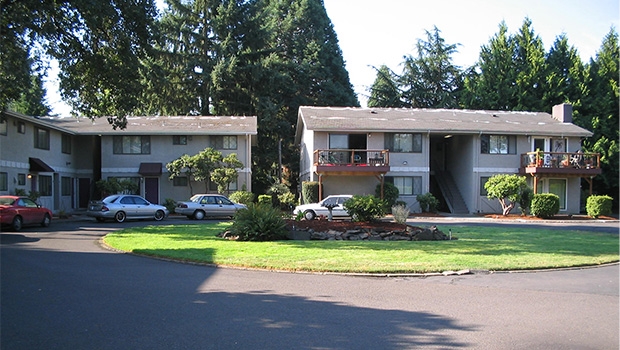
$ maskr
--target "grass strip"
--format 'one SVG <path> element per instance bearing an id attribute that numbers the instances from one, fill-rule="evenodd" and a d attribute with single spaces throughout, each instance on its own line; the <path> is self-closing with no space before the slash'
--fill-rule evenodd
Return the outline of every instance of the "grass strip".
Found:
<path id="1" fill-rule="evenodd" d="M 478 269 L 496 271 L 538 269 L 595 265 L 619 261 L 619 235 L 578 231 L 548 230 L 501 227 L 451 226 L 452 234 L 459 240 L 445 241 L 304 241 L 242 242 L 228 240 L 217 237 L 230 223 L 153 226 L 141 228 L 132 228 L 108 234 L 104 239 L 105 244 L 120 250 L 140 254 L 216 265 L 296 271 L 362 273 L 422 273 L 469 269 Z M 445 232 L 449 229 L 437 227 Z"/>

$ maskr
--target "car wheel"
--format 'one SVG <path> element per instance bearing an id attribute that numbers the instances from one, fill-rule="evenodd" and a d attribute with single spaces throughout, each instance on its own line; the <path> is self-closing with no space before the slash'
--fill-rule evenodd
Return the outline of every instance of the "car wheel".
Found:
<path id="1" fill-rule="evenodd" d="M 308 210 L 304 212 L 304 218 L 307 220 L 313 220 L 316 216 L 316 215 L 312 210 Z"/>
<path id="2" fill-rule="evenodd" d="M 115 215 L 114 218 L 116 222 L 120 223 L 124 222 L 126 218 L 126 214 L 122 211 L 118 211 Z"/>
<path id="3" fill-rule="evenodd" d="M 14 231 L 19 231 L 22 229 L 23 223 L 23 219 L 19 216 L 15 216 L 12 222 L 12 227 Z"/>
<path id="4" fill-rule="evenodd" d="M 194 212 L 194 219 L 199 220 L 200 220 L 204 219 L 205 215 L 205 214 L 202 210 L 198 210 Z"/>
<path id="5" fill-rule="evenodd" d="M 165 214 L 162 210 L 158 210 L 157 212 L 156 210 L 155 216 L 156 217 L 154 217 L 156 221 L 160 221 L 164 219 L 165 215 Z"/>
<path id="6" fill-rule="evenodd" d="M 51 221 L 51 216 L 50 218 L 49 214 L 45 214 L 45 215 L 42 222 L 41 221 L 41 226 L 44 227 L 48 227 L 50 225 Z"/>
<path id="7" fill-rule="evenodd" d="M 96 221 L 97 221 L 101 223 L 102 223 L 106 220 L 104 218 L 98 217 L 97 216 Z"/>

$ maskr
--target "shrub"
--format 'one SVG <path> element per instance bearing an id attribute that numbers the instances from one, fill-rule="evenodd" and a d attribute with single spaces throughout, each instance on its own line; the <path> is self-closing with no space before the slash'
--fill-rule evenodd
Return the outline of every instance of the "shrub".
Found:
<path id="1" fill-rule="evenodd" d="M 385 201 L 371 195 L 361 196 L 357 195 L 343 203 L 344 208 L 354 221 L 361 221 L 365 222 L 369 221 L 373 221 L 385 215 L 385 210 L 386 206 Z"/>
<path id="2" fill-rule="evenodd" d="M 272 196 L 270 195 L 263 194 L 258 196 L 258 204 L 263 204 L 267 205 L 272 206 Z"/>
<path id="3" fill-rule="evenodd" d="M 391 208 L 394 219 L 397 223 L 402 224 L 406 223 L 406 221 L 408 217 L 410 212 L 408 208 L 406 206 L 402 205 L 396 205 Z"/>
<path id="4" fill-rule="evenodd" d="M 319 196 L 319 183 L 315 181 L 306 181 L 302 182 L 302 194 L 303 202 L 304 204 L 311 203 L 316 203 L 320 200 L 318 200 Z"/>
<path id="5" fill-rule="evenodd" d="M 282 217 L 282 212 L 278 209 L 272 207 L 271 204 L 258 204 L 250 203 L 246 209 L 242 209 L 236 212 L 232 226 L 229 229 L 230 235 L 237 236 L 239 241 L 267 241 L 282 240 L 287 238 L 287 232 L 286 223 Z"/>
<path id="6" fill-rule="evenodd" d="M 423 195 L 418 195 L 417 197 L 417 201 L 419 202 L 422 212 L 436 212 L 439 205 L 439 200 L 434 197 L 434 195 L 429 192 Z"/>
<path id="7" fill-rule="evenodd" d="M 177 204 L 176 201 L 170 198 L 166 198 L 163 204 L 169 211 L 170 213 L 174 213 L 174 208 L 175 208 Z"/>
<path id="8" fill-rule="evenodd" d="M 586 205 L 586 211 L 588 216 L 595 218 L 597 218 L 602 215 L 610 215 L 612 211 L 612 204 L 613 198 L 607 195 L 592 195 L 587 198 Z"/>
<path id="9" fill-rule="evenodd" d="M 502 215 L 507 216 L 519 200 L 523 191 L 527 186 L 526 177 L 513 174 L 498 174 L 489 178 L 484 185 L 484 187 L 487 192 L 487 198 L 492 199 L 498 199 L 502 207 Z"/>
<path id="10" fill-rule="evenodd" d="M 527 215 L 527 213 L 531 206 L 531 204 L 534 194 L 533 190 L 529 187 L 525 187 L 522 191 L 520 196 L 519 201 L 520 208 L 522 215 Z"/>
<path id="11" fill-rule="evenodd" d="M 243 204 L 247 205 L 254 202 L 255 197 L 253 193 L 243 190 L 241 191 L 237 191 L 230 194 L 229 199 L 233 201 L 234 202 Z"/>
<path id="12" fill-rule="evenodd" d="M 15 195 L 18 196 L 26 196 L 27 194 L 25 189 L 20 188 L 16 188 L 14 192 Z"/>
<path id="13" fill-rule="evenodd" d="M 384 189 L 383 194 L 383 198 L 386 203 L 388 209 L 392 208 L 395 204 L 398 199 L 399 195 L 399 191 L 397 187 L 392 183 L 386 182 L 383 187 Z M 381 186 L 380 184 L 376 186 L 375 195 L 377 198 L 381 198 Z"/>
<path id="14" fill-rule="evenodd" d="M 292 210 L 292 207 L 294 207 L 295 200 L 295 196 L 293 193 L 287 192 L 289 193 L 279 194 L 278 196 L 278 200 L 280 204 L 280 208 L 283 210 Z"/>
<path id="15" fill-rule="evenodd" d="M 547 218 L 551 217 L 559 212 L 560 205 L 560 201 L 559 196 L 549 193 L 544 193 L 542 194 L 534 194 L 531 204 L 531 213 L 537 217 L 543 218 Z"/>

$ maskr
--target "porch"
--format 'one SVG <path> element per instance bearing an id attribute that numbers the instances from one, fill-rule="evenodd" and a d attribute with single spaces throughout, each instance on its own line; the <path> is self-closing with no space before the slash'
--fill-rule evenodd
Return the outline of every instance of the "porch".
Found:
<path id="1" fill-rule="evenodd" d="M 381 198 L 383 198 L 383 190 L 385 174 L 390 171 L 389 158 L 389 150 L 347 149 L 320 149 L 314 151 L 313 157 L 314 171 L 318 175 L 319 189 L 319 200 L 322 200 L 322 191 L 324 177 L 329 176 L 374 176 L 379 182 L 381 186 Z"/>
<path id="2" fill-rule="evenodd" d="M 600 154 L 596 153 L 568 152 L 548 152 L 539 151 L 535 152 L 529 152 L 521 155 L 521 164 L 518 172 L 522 175 L 528 174 L 534 177 L 534 193 L 537 189 L 538 179 L 546 177 L 580 177 L 585 179 L 590 185 L 590 195 L 592 192 L 592 178 L 601 173 L 600 160 Z"/>

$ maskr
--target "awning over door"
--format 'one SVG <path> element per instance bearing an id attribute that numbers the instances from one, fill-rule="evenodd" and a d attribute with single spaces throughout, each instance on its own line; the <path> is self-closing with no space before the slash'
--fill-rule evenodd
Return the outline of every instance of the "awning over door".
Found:
<path id="1" fill-rule="evenodd" d="M 29 171 L 32 172 L 54 172 L 54 170 L 48 165 L 40 159 L 38 158 L 29 158 Z"/>
<path id="2" fill-rule="evenodd" d="M 162 163 L 146 163 L 144 162 L 140 164 L 140 165 L 138 173 L 141 175 L 146 176 L 160 176 L 162 173 Z"/>

